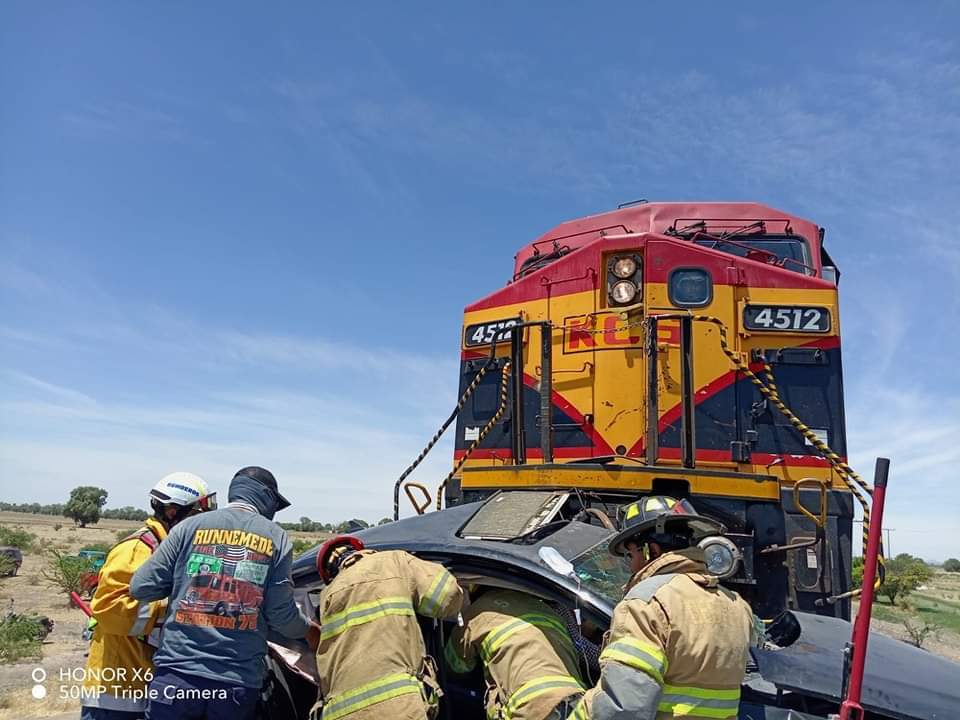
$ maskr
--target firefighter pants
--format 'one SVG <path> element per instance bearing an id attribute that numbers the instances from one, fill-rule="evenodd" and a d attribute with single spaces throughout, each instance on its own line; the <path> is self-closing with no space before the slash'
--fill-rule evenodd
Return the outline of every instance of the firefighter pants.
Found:
<path id="1" fill-rule="evenodd" d="M 255 717 L 259 693 L 257 689 L 220 682 L 198 676 L 160 670 L 150 685 L 150 701 L 146 716 L 148 720 L 251 720 Z"/>

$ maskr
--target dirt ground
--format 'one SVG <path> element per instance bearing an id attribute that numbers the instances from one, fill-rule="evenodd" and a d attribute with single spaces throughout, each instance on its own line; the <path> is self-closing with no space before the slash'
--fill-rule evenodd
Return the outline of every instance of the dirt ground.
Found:
<path id="1" fill-rule="evenodd" d="M 0 579 L 0 610 L 6 611 L 12 598 L 17 612 L 33 612 L 48 616 L 56 622 L 56 627 L 43 646 L 43 659 L 0 666 L 0 720 L 19 718 L 51 718 L 66 713 L 79 717 L 79 701 L 68 697 L 72 689 L 80 684 L 68 678 L 61 678 L 61 673 L 83 668 L 87 643 L 80 637 L 87 620 L 80 610 L 70 607 L 67 597 L 51 586 L 40 575 L 43 559 L 41 554 L 35 551 L 26 553 L 18 577 Z M 38 536 L 38 543 L 52 543 L 69 553 L 76 553 L 82 546 L 94 543 L 114 543 L 119 529 L 132 531 L 141 525 L 135 521 L 101 520 L 97 525 L 86 528 L 75 528 L 69 520 L 60 517 L 0 512 L 0 524 L 22 528 Z M 928 639 L 924 648 L 933 653 L 960 663 L 960 634 L 945 630 L 935 639 Z M 945 577 L 923 592 L 939 596 L 942 587 L 944 601 L 956 600 L 960 579 Z M 896 623 L 874 618 L 872 625 L 876 631 L 901 640 L 907 638 L 904 628 Z M 33 693 L 35 682 L 31 675 L 39 668 L 45 672 L 47 678 L 41 683 L 46 693 L 43 699 L 35 699 Z M 317 537 L 292 531 L 291 537 Z M 57 524 L 63 525 L 59 530 L 54 529 Z"/>
<path id="2" fill-rule="evenodd" d="M 67 711 L 78 711 L 79 701 L 60 698 L 61 685 L 68 689 L 77 684 L 68 680 L 61 683 L 59 673 L 84 666 L 87 643 L 80 637 L 87 620 L 81 611 L 70 606 L 68 597 L 42 578 L 41 573 L 44 561 L 41 551 L 25 552 L 23 563 L 17 576 L 0 580 L 0 609 L 5 613 L 13 599 L 15 610 L 20 613 L 34 612 L 55 620 L 56 626 L 43 645 L 43 659 L 0 666 L 0 719 L 26 717 L 44 717 Z M 75 528 L 69 519 L 53 516 L 0 512 L 0 524 L 11 527 L 20 527 L 38 536 L 37 544 L 50 543 L 73 555 L 82 547 L 94 543 L 114 543 L 121 528 L 132 532 L 141 525 L 135 521 L 102 520 L 96 525 L 85 528 Z M 35 684 L 30 673 L 41 667 L 46 673 L 46 697 L 39 701 L 30 693 Z M 57 524 L 63 525 L 59 530 L 54 529 Z"/>

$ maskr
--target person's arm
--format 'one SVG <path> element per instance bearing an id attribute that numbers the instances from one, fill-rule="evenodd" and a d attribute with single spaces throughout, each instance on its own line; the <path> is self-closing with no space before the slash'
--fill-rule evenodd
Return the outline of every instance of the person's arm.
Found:
<path id="1" fill-rule="evenodd" d="M 621 602 L 615 609 L 608 643 L 600 654 L 601 676 L 597 686 L 587 692 L 570 717 L 577 719 L 588 717 L 594 720 L 654 720 L 663 690 L 663 676 L 667 668 L 666 640 L 669 621 L 660 604 L 654 598 L 648 602 L 639 599 Z"/>
<path id="2" fill-rule="evenodd" d="M 145 636 L 149 634 L 165 610 L 165 603 L 140 601 L 130 595 L 130 584 L 135 572 L 150 556 L 150 548 L 138 539 L 131 539 L 121 543 L 111 550 L 100 572 L 98 585 L 90 606 L 100 632 L 113 635 Z"/>
<path id="3" fill-rule="evenodd" d="M 136 570 L 130 583 L 130 595 L 139 601 L 153 601 L 168 597 L 173 589 L 175 568 L 184 543 L 185 524 L 181 523 L 175 526 L 160 544 L 147 561 Z"/>
<path id="4" fill-rule="evenodd" d="M 292 547 L 285 535 L 277 549 L 277 560 L 268 577 L 262 610 L 263 616 L 270 630 L 290 639 L 300 639 L 307 638 L 311 623 L 295 602 L 291 572 L 293 552 Z"/>
<path id="5" fill-rule="evenodd" d="M 476 667 L 477 659 L 476 643 L 471 641 L 469 621 L 465 621 L 463 626 L 458 625 L 453 628 L 444 649 L 444 657 L 447 667 L 455 674 L 461 675 L 469 673 Z"/>
<path id="6" fill-rule="evenodd" d="M 454 619 L 462 608 L 464 594 L 454 576 L 440 564 L 419 559 L 412 555 L 407 555 L 409 572 L 414 586 L 414 601 L 416 612 L 427 617 L 442 619 Z"/>

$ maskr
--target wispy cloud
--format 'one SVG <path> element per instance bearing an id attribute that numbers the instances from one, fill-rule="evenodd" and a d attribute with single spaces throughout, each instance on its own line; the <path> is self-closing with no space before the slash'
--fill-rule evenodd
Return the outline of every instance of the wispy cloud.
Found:
<path id="1" fill-rule="evenodd" d="M 168 402 L 151 399 L 132 405 L 88 402 L 83 394 L 59 389 L 48 401 L 1 401 L 0 415 L 18 418 L 18 428 L 1 433 L 0 462 L 7 476 L 21 478 L 24 482 L 7 490 L 24 499 L 58 501 L 80 477 L 91 478 L 111 491 L 111 504 L 138 504 L 155 475 L 179 468 L 201 473 L 223 492 L 232 473 L 243 464 L 258 463 L 273 469 L 296 504 L 295 512 L 318 518 L 367 517 L 374 520 L 388 512 L 392 482 L 419 451 L 429 432 L 426 418 L 398 418 L 373 408 L 357 408 L 353 398 L 340 395 L 321 397 L 289 392 L 264 395 L 241 393 Z M 417 476 L 431 486 L 440 480 L 450 461 L 450 446 L 443 442 Z M 27 384 L 36 388 L 37 379 L 29 378 Z"/>
<path id="2" fill-rule="evenodd" d="M 155 99 L 151 101 L 132 102 L 125 100 L 111 100 L 88 103 L 64 114 L 62 120 L 64 127 L 72 132 L 92 137 L 106 137 L 137 141 L 198 144 L 206 142 L 183 117 L 181 107 L 172 112 L 159 107 L 169 101 Z"/>
<path id="3" fill-rule="evenodd" d="M 30 295 L 36 295 L 48 292 L 50 288 L 48 284 L 39 274 L 25 268 L 9 260 L 0 259 L 0 288 L 18 293 Z"/>
<path id="4" fill-rule="evenodd" d="M 91 397 L 83 393 L 42 380 L 25 373 L 3 368 L 2 373 L 15 382 L 32 390 L 37 391 L 42 395 L 48 396 L 58 401 L 65 401 L 72 405 L 80 405 L 88 407 L 96 406 L 96 401 Z"/>
<path id="5" fill-rule="evenodd" d="M 6 476 L 20 479 L 6 488 L 8 499 L 59 501 L 82 476 L 111 490 L 111 504 L 138 504 L 155 475 L 179 468 L 204 473 L 220 489 L 239 466 L 256 462 L 273 468 L 297 503 L 297 512 L 325 519 L 359 516 L 375 520 L 389 511 L 392 482 L 418 452 L 455 399 L 456 359 L 362 347 L 335 337 L 278 335 L 204 326 L 159 307 L 121 301 L 106 294 L 95 295 L 94 305 L 113 308 L 103 319 L 67 286 L 60 289 L 58 325 L 44 331 L 4 329 L 5 355 L 0 367 L 0 463 Z M 28 359 L 57 346 L 59 355 L 96 368 L 96 374 L 75 373 L 69 364 L 49 363 L 46 373 L 29 367 Z M 425 465 L 420 478 L 433 485 L 450 465 L 450 446 L 444 442 Z M 110 374 L 109 384 L 93 379 Z M 29 291 L 19 287 L 21 301 Z"/>

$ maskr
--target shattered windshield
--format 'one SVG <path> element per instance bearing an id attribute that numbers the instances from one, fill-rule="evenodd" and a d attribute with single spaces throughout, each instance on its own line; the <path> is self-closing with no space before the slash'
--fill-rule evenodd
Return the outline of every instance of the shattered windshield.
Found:
<path id="1" fill-rule="evenodd" d="M 583 553 L 573 560 L 575 571 L 583 587 L 603 597 L 614 605 L 622 599 L 623 593 L 623 587 L 629 579 L 631 574 L 626 559 L 611 555 L 608 550 L 608 541 L 604 540 Z"/>

